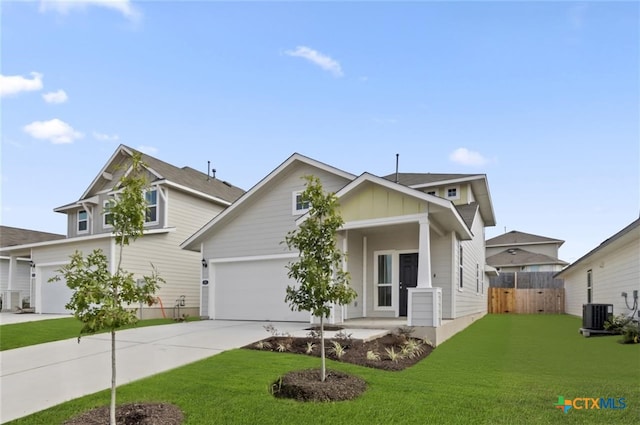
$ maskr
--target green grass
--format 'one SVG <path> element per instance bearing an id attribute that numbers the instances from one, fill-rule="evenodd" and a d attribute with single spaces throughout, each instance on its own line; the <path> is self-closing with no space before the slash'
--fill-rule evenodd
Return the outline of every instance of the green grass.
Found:
<path id="1" fill-rule="evenodd" d="M 0 351 L 24 347 L 32 345 L 78 337 L 81 327 L 81 322 L 73 317 L 67 318 L 59 318 L 21 323 L 4 325 L 0 326 Z M 173 319 L 150 319 L 140 321 L 135 325 L 125 327 L 121 328 L 122 330 L 134 327 L 141 327 L 161 325 L 175 323 Z M 188 320 L 198 320 L 198 318 L 190 318 Z"/>
<path id="2" fill-rule="evenodd" d="M 341 424 L 578 424 L 637 424 L 640 413 L 640 345 L 617 344 L 618 336 L 584 338 L 579 334 L 580 320 L 569 316 L 494 315 L 485 317 L 440 346 L 428 357 L 413 367 L 400 372 L 390 372 L 333 362 L 328 363 L 329 367 L 359 375 L 368 382 L 368 391 L 355 401 L 324 404 L 275 399 L 268 392 L 269 385 L 279 376 L 290 370 L 319 366 L 319 359 L 298 355 L 242 350 L 232 350 L 180 368 L 120 387 L 118 391 L 118 403 L 141 401 L 167 402 L 177 404 L 186 414 L 186 424 L 282 424 L 286 423 Z M 97 406 L 108 405 L 110 392 L 105 391 L 72 401 L 15 421 L 10 424 L 57 424 L 74 415 Z M 618 410 L 571 410 L 566 414 L 554 407 L 559 395 L 569 399 L 581 397 L 625 397 L 627 408 Z"/>

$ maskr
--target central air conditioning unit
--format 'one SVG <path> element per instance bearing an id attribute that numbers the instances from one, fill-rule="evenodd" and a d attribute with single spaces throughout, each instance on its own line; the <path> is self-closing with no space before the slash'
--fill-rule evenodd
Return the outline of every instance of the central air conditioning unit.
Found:
<path id="1" fill-rule="evenodd" d="M 613 316 L 613 304 L 583 304 L 582 326 L 584 329 L 595 330 L 605 330 L 604 325 L 605 321 L 609 321 Z"/>

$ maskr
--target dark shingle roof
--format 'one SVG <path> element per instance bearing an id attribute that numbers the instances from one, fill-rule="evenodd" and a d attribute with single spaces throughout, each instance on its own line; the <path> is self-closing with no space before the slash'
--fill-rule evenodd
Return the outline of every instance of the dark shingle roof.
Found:
<path id="1" fill-rule="evenodd" d="M 474 202 L 469 204 L 459 205 L 455 205 L 455 207 L 458 211 L 466 225 L 471 230 L 476 213 L 479 207 L 479 204 Z"/>
<path id="2" fill-rule="evenodd" d="M 531 252 L 517 248 L 513 248 L 499 253 L 489 257 L 485 260 L 487 264 L 494 267 L 500 267 L 517 266 L 541 264 L 555 264 L 566 265 L 567 263 L 559 259 L 542 254 Z"/>
<path id="3" fill-rule="evenodd" d="M 494 246 L 527 244 L 544 243 L 557 243 L 561 246 L 565 241 L 557 239 L 550 238 L 513 230 L 503 234 L 487 240 L 485 245 L 488 247 Z"/>
<path id="4" fill-rule="evenodd" d="M 42 242 L 67 238 L 65 235 L 51 233 L 5 226 L 0 226 L 0 247 L 6 247 L 41 242 Z"/>
<path id="5" fill-rule="evenodd" d="M 134 152 L 139 152 L 142 156 L 143 162 L 160 174 L 165 179 L 172 182 L 209 195 L 217 197 L 229 202 L 233 202 L 241 196 L 245 191 L 227 182 L 214 178 L 208 177 L 206 173 L 201 172 L 189 167 L 180 168 L 148 155 L 126 146 L 123 146 L 127 149 Z"/>
<path id="6" fill-rule="evenodd" d="M 453 174 L 431 173 L 397 173 L 398 183 L 407 186 L 413 186 L 434 183 L 465 178 L 476 175 L 474 174 Z M 382 177 L 388 180 L 395 182 L 396 180 L 396 173 L 395 173 Z"/>

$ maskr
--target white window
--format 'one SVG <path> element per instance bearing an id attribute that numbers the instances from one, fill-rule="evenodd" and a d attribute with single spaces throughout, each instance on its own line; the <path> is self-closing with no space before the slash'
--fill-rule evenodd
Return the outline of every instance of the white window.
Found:
<path id="1" fill-rule="evenodd" d="M 109 209 L 111 205 L 111 201 L 107 200 L 106 199 L 103 203 L 103 227 L 105 228 L 109 228 L 113 227 L 113 216 L 110 214 Z"/>
<path id="2" fill-rule="evenodd" d="M 464 277 L 463 258 L 463 247 L 461 243 L 459 243 L 459 289 L 462 290 L 463 288 Z"/>
<path id="3" fill-rule="evenodd" d="M 158 207 L 157 202 L 157 190 L 155 189 L 145 191 L 145 199 L 147 204 L 145 220 L 145 223 L 157 223 L 158 221 L 157 211 Z"/>
<path id="4" fill-rule="evenodd" d="M 88 214 L 86 210 L 80 210 L 79 212 L 78 210 L 77 221 L 77 232 L 80 233 L 87 233 L 88 231 Z"/>
<path id="5" fill-rule="evenodd" d="M 445 189 L 446 198 L 449 199 L 459 199 L 460 195 L 459 192 L 459 188 L 456 186 L 452 187 L 449 187 Z"/>
<path id="6" fill-rule="evenodd" d="M 376 260 L 374 264 L 375 268 L 374 272 L 376 288 L 374 292 L 375 304 L 375 308 L 378 310 L 391 310 L 393 305 L 392 294 L 393 284 L 393 256 L 389 253 L 375 255 L 377 256 Z"/>
<path id="7" fill-rule="evenodd" d="M 310 209 L 310 205 L 309 201 L 303 201 L 302 196 L 302 192 L 294 192 L 292 197 L 293 201 L 292 212 L 294 215 L 298 215 L 306 213 Z"/>
<path id="8" fill-rule="evenodd" d="M 480 293 L 480 270 L 478 262 L 476 265 L 476 292 L 479 293 Z"/>
<path id="9" fill-rule="evenodd" d="M 592 302 L 593 282 L 592 275 L 592 271 L 590 268 L 587 272 L 587 304 L 593 303 Z"/>

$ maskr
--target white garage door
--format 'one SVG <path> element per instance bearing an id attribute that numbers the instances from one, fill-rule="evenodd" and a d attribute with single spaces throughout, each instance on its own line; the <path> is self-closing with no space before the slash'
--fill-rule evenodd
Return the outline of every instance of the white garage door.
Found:
<path id="1" fill-rule="evenodd" d="M 54 266 L 50 267 L 44 267 L 39 269 L 40 275 L 40 289 L 41 311 L 38 313 L 64 314 L 73 313 L 69 310 L 65 309 L 65 305 L 70 301 L 73 291 L 67 287 L 64 278 L 56 282 L 48 282 L 49 279 L 54 276 L 59 274 L 56 270 L 60 268 L 60 266 Z"/>
<path id="2" fill-rule="evenodd" d="M 273 260 L 240 262 L 228 263 L 218 263 L 212 265 L 213 279 L 213 289 L 210 293 L 210 305 L 214 307 L 213 315 L 216 319 L 241 320 L 298 321 L 307 323 L 310 317 L 309 312 L 302 312 L 292 311 L 284 299 L 286 295 L 286 286 L 296 282 L 288 279 L 286 267 L 290 260 Z"/>

